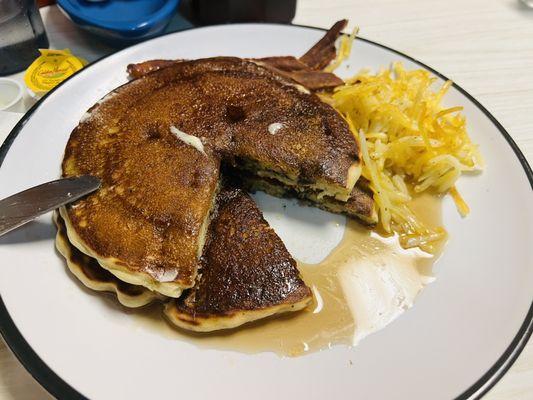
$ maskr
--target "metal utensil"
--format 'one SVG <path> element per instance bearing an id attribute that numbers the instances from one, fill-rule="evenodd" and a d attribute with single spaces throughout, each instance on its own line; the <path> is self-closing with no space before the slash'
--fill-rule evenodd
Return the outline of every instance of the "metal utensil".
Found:
<path id="1" fill-rule="evenodd" d="M 96 190 L 100 187 L 100 180 L 95 177 L 86 175 L 77 177 L 61 179 L 45 183 L 15 194 L 0 201 L 0 236 L 36 218 L 41 215 L 78 199 Z"/>

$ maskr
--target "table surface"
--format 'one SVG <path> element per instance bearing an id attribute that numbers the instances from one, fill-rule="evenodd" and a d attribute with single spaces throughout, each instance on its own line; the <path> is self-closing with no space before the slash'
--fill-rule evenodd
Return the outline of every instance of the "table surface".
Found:
<path id="1" fill-rule="evenodd" d="M 523 151 L 531 165 L 533 158 L 533 9 L 528 9 L 516 0 L 449 0 L 445 1 L 429 0 L 331 0 L 326 7 L 322 0 L 299 0 L 294 23 L 298 24 L 328 27 L 337 20 L 347 17 L 350 21 L 350 27 L 356 24 L 361 28 L 361 35 L 406 53 L 424 62 L 454 80 L 480 101 L 505 127 Z M 52 48 L 69 48 L 76 54 L 92 61 L 113 50 L 108 47 L 98 43 L 77 28 L 59 12 L 56 5 L 40 9 Z M 33 379 L 0 340 L 0 400 L 15 399 L 45 399 L 51 397 Z M 531 339 L 528 345 L 510 370 L 485 398 L 489 400 L 514 400 L 533 399 L 533 343 Z M 187 23 L 176 17 L 170 26 L 177 29 Z M 16 78 L 20 79 L 22 75 L 17 73 Z"/>

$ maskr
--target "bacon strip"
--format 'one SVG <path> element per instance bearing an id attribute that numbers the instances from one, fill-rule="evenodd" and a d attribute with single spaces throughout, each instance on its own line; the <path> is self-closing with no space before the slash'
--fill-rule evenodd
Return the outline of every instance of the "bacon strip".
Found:
<path id="1" fill-rule="evenodd" d="M 343 80 L 337 76 L 335 74 L 321 71 L 295 71 L 293 72 L 289 72 L 288 74 L 292 79 L 310 90 L 325 90 L 332 89 L 336 87 L 345 84 Z"/>
<path id="2" fill-rule="evenodd" d="M 346 26 L 348 21 L 344 19 L 336 22 L 318 42 L 300 58 L 300 61 L 307 65 L 312 69 L 316 70 L 320 70 L 326 67 L 336 56 L 335 42 L 341 32 Z"/>
<path id="3" fill-rule="evenodd" d="M 292 71 L 309 70 L 308 66 L 293 56 L 276 56 L 272 57 L 268 57 L 255 59 L 252 60 L 258 62 L 267 64 L 271 67 L 283 71 Z"/>
<path id="4" fill-rule="evenodd" d="M 310 90 L 327 90 L 343 84 L 344 82 L 333 73 L 312 70 L 297 59 L 291 56 L 283 56 L 279 57 L 272 57 L 257 59 L 251 59 L 251 61 L 257 62 L 266 67 L 281 75 L 289 78 L 304 86 Z M 175 64 L 184 60 L 150 60 L 144 62 L 128 65 L 127 70 L 131 78 L 136 79 L 158 70 L 162 69 Z"/>
<path id="5" fill-rule="evenodd" d="M 335 42 L 341 32 L 347 24 L 347 20 L 342 20 L 335 23 L 321 39 L 307 52 L 299 59 L 292 56 L 282 56 L 268 57 L 256 59 L 250 59 L 250 61 L 256 62 L 272 70 L 281 75 L 289 78 L 304 86 L 310 90 L 327 90 L 343 84 L 344 82 L 338 77 L 332 73 L 320 71 L 334 59 L 336 55 Z M 134 64 L 128 64 L 127 71 L 132 79 L 136 79 L 184 60 L 168 60 L 156 59 Z"/>
<path id="6" fill-rule="evenodd" d="M 277 57 L 269 57 L 257 59 L 252 59 L 251 61 L 259 63 L 264 66 L 283 76 L 290 78 L 310 90 L 327 90 L 343 84 L 343 81 L 333 73 L 312 70 L 311 68 L 293 56 L 279 56 Z"/>
<path id="7" fill-rule="evenodd" d="M 272 57 L 260 59 L 252 59 L 251 61 L 256 62 L 280 75 L 291 79 L 295 81 L 310 90 L 328 90 L 343 84 L 343 80 L 338 77 L 334 74 L 329 72 L 311 70 L 310 68 L 293 57 L 289 56 L 285 56 L 281 57 Z M 293 61 L 289 59 L 294 58 L 295 63 L 292 65 Z"/>
<path id="8" fill-rule="evenodd" d="M 127 71 L 131 78 L 136 79 L 146 75 L 151 72 L 167 67 L 183 60 L 169 60 L 157 59 L 155 60 L 150 60 L 139 63 L 131 64 L 127 65 Z"/>

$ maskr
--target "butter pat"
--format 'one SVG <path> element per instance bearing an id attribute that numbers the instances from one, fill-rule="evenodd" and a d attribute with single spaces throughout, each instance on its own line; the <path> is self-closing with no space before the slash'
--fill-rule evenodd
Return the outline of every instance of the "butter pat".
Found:
<path id="1" fill-rule="evenodd" d="M 285 127 L 284 126 L 282 123 L 273 123 L 268 126 L 268 130 L 270 134 L 275 135 L 280 130 Z"/>
<path id="2" fill-rule="evenodd" d="M 202 153 L 205 154 L 204 147 L 202 142 L 198 137 L 191 135 L 188 134 L 180 130 L 174 126 L 171 126 L 170 129 L 171 133 L 172 133 L 180 140 L 189 145 L 193 147 Z"/>

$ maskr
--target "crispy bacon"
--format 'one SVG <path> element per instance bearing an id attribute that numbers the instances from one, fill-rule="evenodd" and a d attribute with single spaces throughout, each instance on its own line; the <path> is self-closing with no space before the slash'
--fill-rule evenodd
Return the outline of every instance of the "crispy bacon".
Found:
<path id="1" fill-rule="evenodd" d="M 310 90 L 325 90 L 332 89 L 336 87 L 345 84 L 343 80 L 337 76 L 335 74 L 321 71 L 296 71 L 288 73 L 292 79 Z"/>
<path id="2" fill-rule="evenodd" d="M 343 81 L 333 73 L 320 71 L 334 59 L 336 55 L 335 42 L 347 23 L 344 19 L 334 24 L 323 37 L 307 52 L 299 59 L 292 56 L 278 56 L 253 59 L 249 61 L 257 62 L 283 76 L 290 78 L 310 90 L 327 90 L 343 84 Z M 135 64 L 129 64 L 127 70 L 131 78 L 136 79 L 141 77 L 147 74 L 185 60 L 159 60 L 151 60 Z"/>
<path id="3" fill-rule="evenodd" d="M 257 62 L 283 76 L 290 78 L 310 90 L 327 90 L 343 84 L 343 81 L 333 73 L 313 70 L 292 56 L 282 56 L 280 57 L 272 57 L 257 59 L 252 59 L 251 61 Z M 184 60 L 150 60 L 141 63 L 128 65 L 127 70 L 131 78 L 136 79 L 154 71 L 162 69 L 175 64 Z"/>
<path id="4" fill-rule="evenodd" d="M 341 33 L 341 32 L 346 26 L 348 21 L 344 19 L 336 22 L 318 42 L 300 58 L 300 61 L 307 65 L 312 69 L 316 70 L 320 70 L 326 67 L 336 56 L 335 42 Z"/>
<path id="5" fill-rule="evenodd" d="M 332 73 L 321 71 L 317 71 L 312 69 L 301 61 L 292 56 L 280 56 L 278 57 L 269 57 L 251 60 L 259 63 L 281 75 L 292 79 L 310 90 L 327 90 L 343 84 L 344 82 L 338 77 Z"/>
<path id="6" fill-rule="evenodd" d="M 286 71 L 293 72 L 291 71 L 309 70 L 308 66 L 293 56 L 272 56 L 274 57 L 269 57 L 254 59 L 252 60 L 254 61 L 267 64 L 271 67 L 282 71 Z"/>
<path id="7" fill-rule="evenodd" d="M 183 60 L 170 60 L 156 59 L 154 60 L 150 60 L 139 63 L 131 64 L 127 65 L 127 71 L 131 78 L 136 79 L 148 74 L 148 73 L 167 67 Z"/>
<path id="8" fill-rule="evenodd" d="M 289 68 L 292 61 L 288 63 L 284 62 L 292 57 L 271 57 L 262 59 L 250 60 L 258 63 L 282 76 L 289 78 L 295 81 L 310 90 L 327 90 L 343 84 L 343 80 L 338 77 L 333 73 L 321 71 L 314 71 L 304 64 L 295 59 L 294 60 L 300 64 L 294 64 L 294 69 Z"/>

